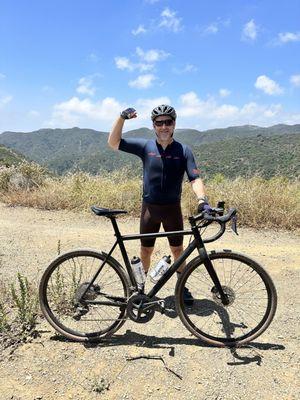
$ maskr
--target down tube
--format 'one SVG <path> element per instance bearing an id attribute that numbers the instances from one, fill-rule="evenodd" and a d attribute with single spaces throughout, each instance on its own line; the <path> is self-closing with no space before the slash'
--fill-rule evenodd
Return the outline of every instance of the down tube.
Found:
<path id="1" fill-rule="evenodd" d="M 160 290 L 176 271 L 179 267 L 189 256 L 196 248 L 198 246 L 196 245 L 197 241 L 195 238 L 190 244 L 184 251 L 180 257 L 174 262 L 170 269 L 168 269 L 166 273 L 162 276 L 147 295 L 147 296 L 151 298 L 157 294 L 159 290 Z"/>

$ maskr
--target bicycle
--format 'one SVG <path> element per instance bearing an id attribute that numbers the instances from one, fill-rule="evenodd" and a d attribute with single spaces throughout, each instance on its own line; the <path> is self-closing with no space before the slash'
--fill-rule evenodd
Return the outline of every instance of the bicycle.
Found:
<path id="1" fill-rule="evenodd" d="M 212 345 L 234 347 L 248 343 L 263 333 L 270 324 L 276 311 L 277 297 L 275 286 L 268 273 L 255 261 L 245 255 L 228 250 L 207 252 L 204 243 L 215 241 L 224 234 L 226 223 L 231 220 L 233 229 L 237 234 L 236 223 L 236 210 L 231 208 L 225 216 L 223 208 L 213 208 L 210 214 L 204 213 L 189 217 L 190 229 L 180 231 L 143 234 L 121 235 L 117 222 L 117 216 L 127 212 L 123 210 L 108 209 L 92 206 L 92 211 L 97 215 L 109 218 L 115 233 L 116 240 L 109 252 L 85 249 L 74 250 L 58 256 L 48 267 L 44 273 L 40 282 L 39 295 L 42 312 L 54 329 L 69 339 L 89 342 L 98 341 L 114 334 L 128 318 L 138 323 L 146 323 L 152 319 L 156 311 L 165 312 L 164 300 L 155 297 L 159 291 L 194 250 L 198 249 L 198 255 L 188 263 L 177 282 L 175 289 L 175 299 L 176 311 L 185 327 L 195 336 Z M 147 294 L 137 285 L 124 243 L 128 240 L 137 240 L 143 237 L 152 238 L 170 237 L 177 235 L 191 235 L 190 243 L 181 255 L 151 289 Z M 202 231 L 214 222 L 218 228 L 217 233 L 206 239 L 202 239 Z M 185 305 L 183 294 L 185 286 L 191 290 L 195 299 L 192 305 Z M 111 255 L 118 244 L 121 252 L 125 268 Z"/>

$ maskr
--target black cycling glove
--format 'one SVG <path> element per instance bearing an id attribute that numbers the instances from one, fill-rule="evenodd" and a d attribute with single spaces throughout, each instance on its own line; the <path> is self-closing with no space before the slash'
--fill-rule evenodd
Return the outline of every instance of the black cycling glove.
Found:
<path id="1" fill-rule="evenodd" d="M 136 115 L 136 110 L 133 108 L 128 108 L 126 109 L 120 113 L 120 115 L 124 120 L 134 118 Z"/>
<path id="2" fill-rule="evenodd" d="M 212 207 L 206 202 L 201 202 L 198 206 L 198 213 L 207 212 L 205 213 L 210 213 L 212 211 Z"/>

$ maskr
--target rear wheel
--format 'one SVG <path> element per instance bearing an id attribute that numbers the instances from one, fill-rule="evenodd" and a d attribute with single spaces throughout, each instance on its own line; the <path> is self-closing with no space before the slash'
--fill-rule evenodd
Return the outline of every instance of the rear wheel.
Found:
<path id="1" fill-rule="evenodd" d="M 176 286 L 176 306 L 178 314 L 186 328 L 197 337 L 213 345 L 224 346 L 237 346 L 247 343 L 262 334 L 272 321 L 276 310 L 277 296 L 275 287 L 269 275 L 257 262 L 241 254 L 226 251 L 210 254 L 209 256 L 223 288 L 229 299 L 229 304 L 224 306 L 216 289 L 200 257 L 196 257 L 188 264 Z M 194 298 L 193 304 L 188 306 L 183 302 L 185 286 L 190 290 Z"/>
<path id="2" fill-rule="evenodd" d="M 46 270 L 40 282 L 39 295 L 42 312 L 48 321 L 58 332 L 71 339 L 81 341 L 94 341 L 106 336 L 110 336 L 122 326 L 126 318 L 126 306 L 129 295 L 129 284 L 123 269 L 117 261 L 110 257 L 102 267 L 103 262 L 106 257 L 103 253 L 89 250 L 76 250 L 62 255 L 55 259 Z M 100 267 L 100 273 L 88 290 L 88 286 Z"/>

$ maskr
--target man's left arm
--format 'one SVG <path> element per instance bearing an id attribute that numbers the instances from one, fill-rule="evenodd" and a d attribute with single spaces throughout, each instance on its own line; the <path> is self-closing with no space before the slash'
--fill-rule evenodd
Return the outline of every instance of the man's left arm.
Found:
<path id="1" fill-rule="evenodd" d="M 200 177 L 200 172 L 196 165 L 196 164 L 193 153 L 189 147 L 187 147 L 186 150 L 186 172 L 190 181 L 193 190 L 197 197 L 198 203 L 198 211 L 199 211 L 205 206 L 203 205 L 208 205 L 208 200 L 206 194 L 204 183 Z"/>

